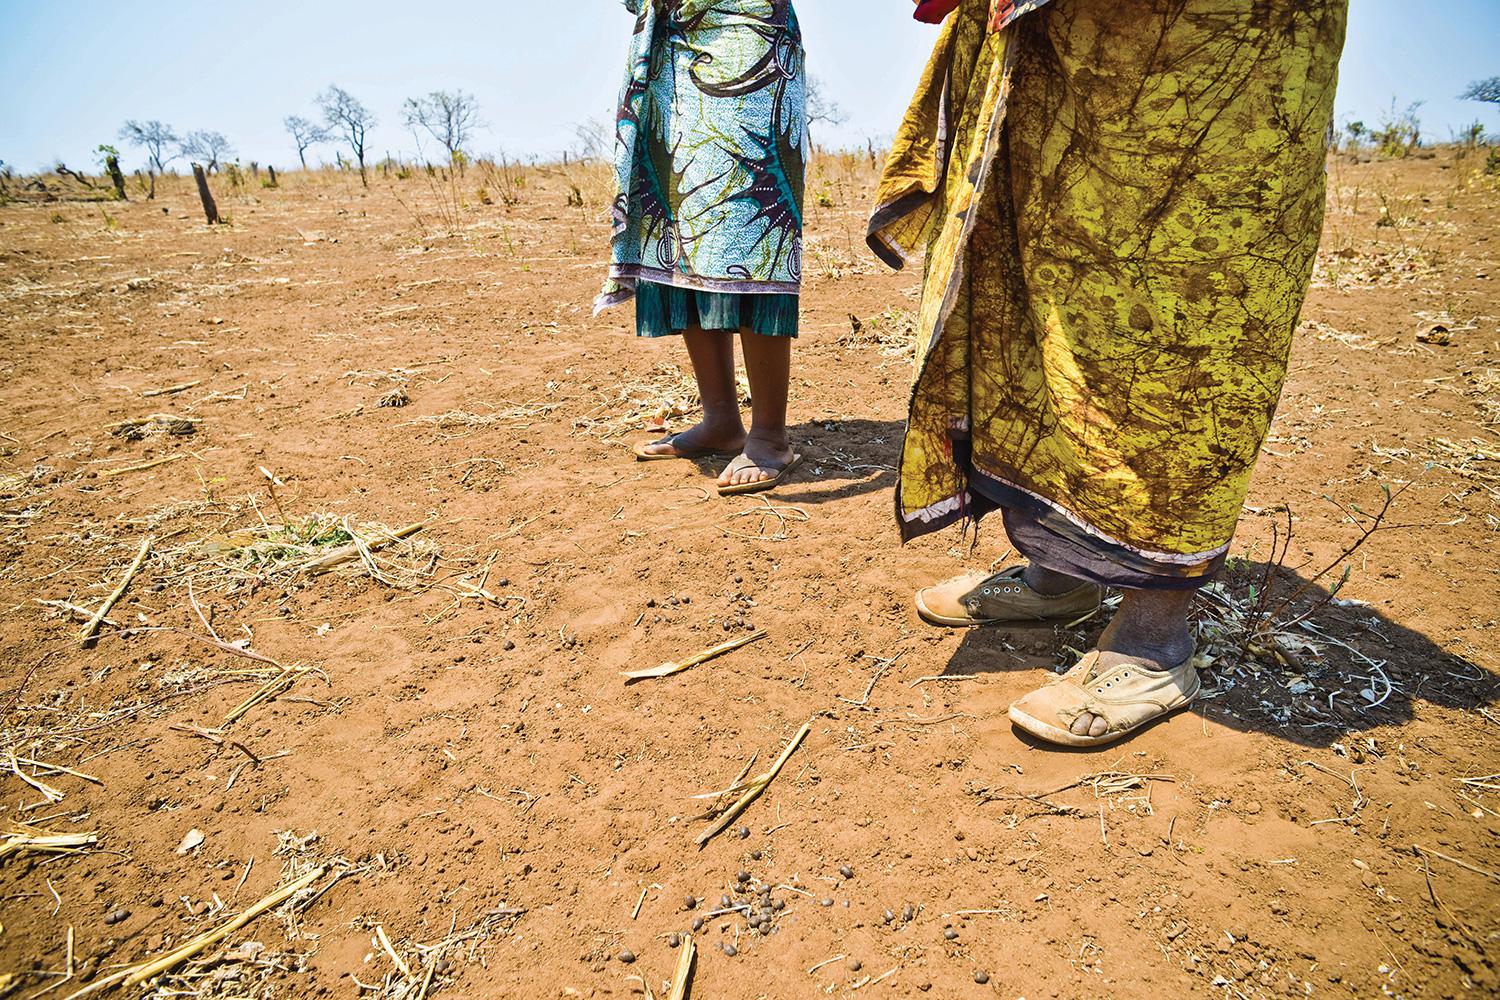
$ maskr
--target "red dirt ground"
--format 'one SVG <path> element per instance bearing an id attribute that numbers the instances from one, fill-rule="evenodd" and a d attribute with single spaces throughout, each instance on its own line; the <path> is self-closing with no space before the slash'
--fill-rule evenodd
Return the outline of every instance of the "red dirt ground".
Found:
<path id="1" fill-rule="evenodd" d="M 804 338 L 797 345 L 791 419 L 806 471 L 770 499 L 710 496 L 712 466 L 630 461 L 654 408 L 683 400 L 680 345 L 632 340 L 628 309 L 590 317 L 606 242 L 598 184 L 532 169 L 515 204 L 483 205 L 470 178 L 454 210 L 424 178 L 287 175 L 280 188 L 220 193 L 233 224 L 209 229 L 182 181 L 151 203 L 17 202 L 0 207 L 0 608 L 5 657 L 1 823 L 99 835 L 89 851 L 0 859 L 0 996 L 32 996 L 57 983 L 56 998 L 217 925 L 317 862 L 334 866 L 315 899 L 250 924 L 153 987 L 149 996 L 420 997 L 480 997 L 659 996 L 678 957 L 665 938 L 719 905 L 743 868 L 786 903 L 763 934 L 731 914 L 701 929 L 693 996 L 1475 996 L 1500 994 L 1500 812 L 1496 541 L 1500 541 L 1500 194 L 1475 157 L 1446 151 L 1402 163 L 1333 162 L 1328 232 L 1286 394 L 1246 509 L 1235 567 L 1209 617 L 1245 602 L 1289 507 L 1296 532 L 1275 585 L 1288 594 L 1360 537 L 1353 518 L 1408 482 L 1385 524 L 1354 556 L 1340 600 L 1316 608 L 1289 663 L 1217 661 L 1205 678 L 1214 696 L 1115 749 L 1067 754 L 1027 744 L 1006 723 L 1006 705 L 1086 646 L 1098 628 L 955 632 L 925 628 L 910 607 L 915 587 L 1005 556 L 999 524 L 986 524 L 973 551 L 956 531 L 899 547 L 889 499 L 910 371 L 901 336 L 916 277 L 879 270 L 861 247 L 870 164 L 825 160 L 814 183 Z M 388 558 L 414 575 L 377 582 L 355 564 L 319 577 L 229 567 L 236 531 L 312 514 L 426 528 Z M 805 721 L 811 732 L 743 819 L 699 850 L 700 795 L 765 768 Z M 80 620 L 47 600 L 98 608 L 150 534 L 155 546 L 92 650 L 79 646 Z M 204 641 L 210 624 L 223 641 L 311 671 L 228 727 L 224 717 L 276 670 Z M 619 672 L 679 658 L 754 628 L 768 638 L 673 677 L 624 686 Z M 192 419 L 194 434 L 120 437 L 109 426 L 159 412 Z M 375 937 L 379 926 L 409 969 L 402 973 Z M 63 794 L 50 804 L 20 773 Z M 24 761 L 64 765 L 100 784 Z"/>

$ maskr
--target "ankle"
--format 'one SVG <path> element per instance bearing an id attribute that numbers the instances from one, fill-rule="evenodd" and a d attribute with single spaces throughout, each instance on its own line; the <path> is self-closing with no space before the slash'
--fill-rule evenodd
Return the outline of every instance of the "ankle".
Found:
<path id="1" fill-rule="evenodd" d="M 1185 620 L 1180 626 L 1164 629 L 1153 628 L 1147 629 L 1127 626 L 1117 628 L 1113 623 L 1100 637 L 1097 646 L 1101 651 L 1118 653 L 1153 661 L 1164 667 L 1169 667 L 1180 663 L 1191 655 L 1196 644 Z"/>
<path id="2" fill-rule="evenodd" d="M 1059 596 L 1070 592 L 1087 583 L 1087 581 L 1048 569 L 1029 561 L 1023 572 L 1022 579 L 1028 588 L 1043 596 Z"/>
<path id="3" fill-rule="evenodd" d="M 747 440 L 767 445 L 777 450 L 785 450 L 790 447 L 789 436 L 786 426 L 768 428 L 752 425 L 747 434 Z"/>

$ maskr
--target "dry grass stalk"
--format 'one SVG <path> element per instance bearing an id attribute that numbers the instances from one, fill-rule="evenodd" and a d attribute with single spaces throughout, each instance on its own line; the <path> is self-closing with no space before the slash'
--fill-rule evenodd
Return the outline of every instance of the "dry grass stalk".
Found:
<path id="1" fill-rule="evenodd" d="M 666 662 L 656 667 L 621 673 L 627 684 L 637 680 L 662 678 L 684 671 L 702 663 L 733 651 L 767 636 L 768 632 L 764 628 L 747 635 L 731 640 L 693 655 L 679 662 Z"/>
<path id="2" fill-rule="evenodd" d="M 296 681 L 306 674 L 312 672 L 313 668 L 295 664 L 290 667 L 283 668 L 282 673 L 266 681 L 260 688 L 227 714 L 223 725 L 227 727 L 259 705 L 274 698 L 294 685 Z"/>
<path id="3" fill-rule="evenodd" d="M 696 953 L 696 947 L 692 934 L 683 934 L 678 963 L 673 978 L 672 987 L 667 1000 L 687 1000 L 689 993 Z"/>
<path id="4" fill-rule="evenodd" d="M 21 770 L 18 759 L 13 750 L 9 752 L 9 761 L 11 769 L 16 776 L 42 794 L 47 803 L 55 803 L 64 798 L 64 793 L 50 786 L 36 778 L 27 775 Z"/>
<path id="5" fill-rule="evenodd" d="M 135 465 L 118 468 L 102 470 L 100 473 L 101 477 L 110 477 L 147 470 L 177 461 L 185 457 L 187 457 L 180 453 Z"/>
<path id="6" fill-rule="evenodd" d="M 142 391 L 140 394 L 143 397 L 148 398 L 174 394 L 200 385 L 204 379 L 195 380 L 166 387 Z"/>
<path id="7" fill-rule="evenodd" d="M 411 524 L 390 532 L 384 537 L 371 540 L 364 540 L 355 532 L 349 532 L 355 540 L 348 544 L 302 566 L 300 570 L 310 575 L 316 575 L 326 572 L 354 559 L 363 557 L 366 552 L 372 552 L 409 537 L 425 528 L 430 522 L 423 521 Z"/>
<path id="8" fill-rule="evenodd" d="M 0 860 L 24 853 L 69 853 L 98 844 L 97 833 L 59 833 L 26 827 L 0 835 Z"/>
<path id="9" fill-rule="evenodd" d="M 739 799 L 728 808 L 718 819 L 695 838 L 695 844 L 701 847 L 729 826 L 771 783 L 811 730 L 811 721 L 804 723 L 770 768 L 748 782 L 720 792 L 709 793 L 697 798 L 713 798 L 723 795 L 740 795 Z"/>
<path id="10" fill-rule="evenodd" d="M 409 967 L 396 951 L 382 925 L 377 925 L 375 931 L 376 938 L 381 947 L 392 960 L 404 978 L 409 980 L 413 978 Z"/>
<path id="11" fill-rule="evenodd" d="M 80 642 L 87 647 L 95 641 L 99 628 L 108 613 L 124 593 L 145 562 L 154 541 L 153 536 L 147 536 L 143 541 L 135 559 L 115 589 L 106 599 L 80 633 Z"/>
<path id="12" fill-rule="evenodd" d="M 196 937 L 160 958 L 123 969 L 70 995 L 64 1000 L 75 1000 L 121 985 L 132 988 L 171 970 L 199 953 L 223 940 L 264 913 L 279 906 L 320 879 L 326 872 L 325 866 L 318 866 L 291 883 L 265 897 L 219 927 Z"/>

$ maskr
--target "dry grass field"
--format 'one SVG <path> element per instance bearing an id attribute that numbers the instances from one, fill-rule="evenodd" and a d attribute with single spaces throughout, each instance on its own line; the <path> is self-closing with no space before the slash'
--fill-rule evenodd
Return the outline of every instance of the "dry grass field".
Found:
<path id="1" fill-rule="evenodd" d="M 43 191 L 11 182 L 0 234 L 0 997 L 665 997 L 690 946 L 693 997 L 1476 997 L 1500 994 L 1500 564 L 1500 190 L 1477 151 L 1446 148 L 1395 161 L 1333 160 L 1327 233 L 1284 399 L 1247 505 L 1231 571 L 1199 602 L 1207 697 L 1124 745 L 1088 754 L 1030 746 L 1006 722 L 1006 705 L 1086 647 L 1101 626 L 941 633 L 921 625 L 910 604 L 918 585 L 1008 556 L 999 523 L 898 545 L 889 497 L 909 386 L 915 274 L 884 271 L 862 247 L 875 168 L 866 156 L 823 157 L 811 181 L 805 331 L 794 355 L 792 435 L 810 461 L 792 485 L 766 497 L 719 499 L 708 463 L 633 463 L 628 446 L 656 427 L 691 423 L 697 403 L 679 344 L 635 341 L 628 309 L 590 316 L 606 253 L 608 173 L 598 166 L 374 170 L 369 188 L 338 171 L 212 179 L 227 225 L 205 226 L 191 179 L 166 178 L 155 200 L 100 201 L 52 176 Z M 738 649 L 668 676 L 625 683 L 631 672 L 757 635 Z M 771 777 L 738 815 L 723 813 L 758 773 Z"/>

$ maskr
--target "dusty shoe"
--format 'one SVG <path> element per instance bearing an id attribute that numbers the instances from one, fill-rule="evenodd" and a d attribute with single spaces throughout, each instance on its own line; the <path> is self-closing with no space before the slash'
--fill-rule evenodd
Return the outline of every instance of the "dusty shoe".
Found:
<path id="1" fill-rule="evenodd" d="M 1009 718 L 1016 726 L 1044 741 L 1067 746 L 1099 746 L 1117 741 L 1149 722 L 1187 705 L 1197 696 L 1201 685 L 1193 656 L 1170 668 L 1138 658 L 1095 650 L 1085 655 L 1072 669 L 1048 685 L 1017 700 L 1009 709 Z"/>
<path id="2" fill-rule="evenodd" d="M 921 618 L 932 624 L 951 627 L 961 627 L 1060 620 L 1070 621 L 1088 615 L 1099 608 L 1104 589 L 1093 584 L 1085 584 L 1062 595 L 1048 596 L 1032 590 L 1021 577 L 1025 567 L 1013 566 L 994 574 L 970 573 L 920 591 L 916 594 L 916 604 Z"/>

